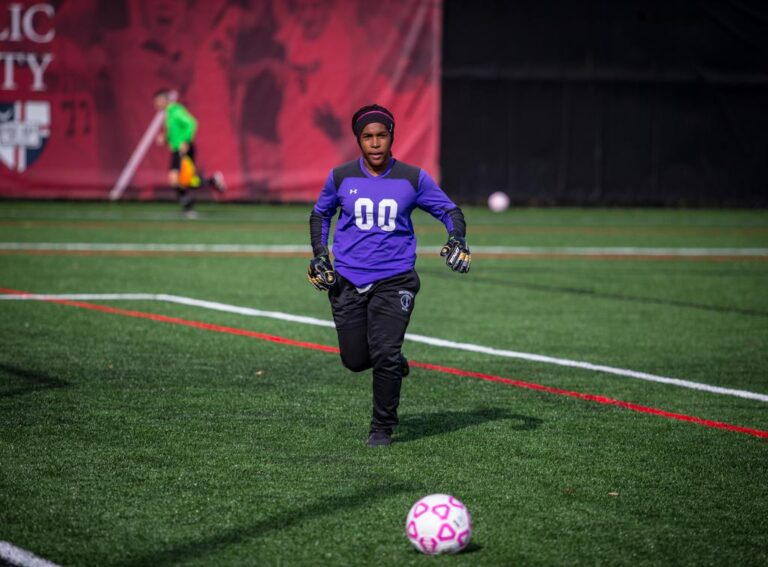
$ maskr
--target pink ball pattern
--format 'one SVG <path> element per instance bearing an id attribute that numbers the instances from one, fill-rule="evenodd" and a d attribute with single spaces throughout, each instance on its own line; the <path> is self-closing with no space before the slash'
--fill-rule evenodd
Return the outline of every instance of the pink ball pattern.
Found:
<path id="1" fill-rule="evenodd" d="M 457 553 L 466 547 L 470 541 L 472 529 L 471 518 L 464 504 L 453 496 L 445 494 L 432 494 L 422 498 L 411 507 L 406 522 L 406 534 L 409 540 L 418 551 L 430 555 L 444 553 Z"/>

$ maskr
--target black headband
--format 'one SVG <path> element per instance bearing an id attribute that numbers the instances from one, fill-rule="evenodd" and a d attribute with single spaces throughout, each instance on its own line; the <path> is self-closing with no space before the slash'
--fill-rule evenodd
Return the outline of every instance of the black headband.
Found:
<path id="1" fill-rule="evenodd" d="M 362 131 L 368 124 L 375 123 L 381 123 L 385 125 L 392 136 L 394 132 L 394 117 L 387 112 L 379 109 L 373 109 L 360 115 L 355 122 L 353 126 L 353 130 L 356 137 L 359 137 Z"/>

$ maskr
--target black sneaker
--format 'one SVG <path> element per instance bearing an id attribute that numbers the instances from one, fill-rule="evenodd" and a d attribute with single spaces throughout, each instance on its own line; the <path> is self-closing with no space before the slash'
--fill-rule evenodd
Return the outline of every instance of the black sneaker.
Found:
<path id="1" fill-rule="evenodd" d="M 383 431 L 375 431 L 371 432 L 366 442 L 366 447 L 373 447 L 386 446 L 391 444 L 391 435 Z"/>
<path id="2" fill-rule="evenodd" d="M 410 367 L 407 358 L 403 355 L 401 353 L 400 357 L 401 365 L 401 370 L 402 378 L 404 378 L 408 376 L 410 372 Z"/>

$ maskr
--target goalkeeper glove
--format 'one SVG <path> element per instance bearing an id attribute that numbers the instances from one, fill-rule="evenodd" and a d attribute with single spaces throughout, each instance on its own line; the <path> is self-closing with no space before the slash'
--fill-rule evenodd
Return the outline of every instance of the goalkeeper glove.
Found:
<path id="1" fill-rule="evenodd" d="M 457 236 L 451 236 L 440 252 L 441 256 L 446 258 L 446 264 L 450 269 L 459 273 L 468 273 L 471 262 L 471 254 L 464 238 Z"/>
<path id="2" fill-rule="evenodd" d="M 308 278 L 310 282 L 318 291 L 325 291 L 331 288 L 334 284 L 336 280 L 335 272 L 326 250 L 326 252 L 316 256 L 311 260 L 308 269 Z"/>

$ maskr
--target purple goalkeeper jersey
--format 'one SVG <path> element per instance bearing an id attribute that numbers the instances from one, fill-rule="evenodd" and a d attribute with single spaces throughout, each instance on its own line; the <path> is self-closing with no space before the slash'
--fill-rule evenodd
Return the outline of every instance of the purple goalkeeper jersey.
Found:
<path id="1" fill-rule="evenodd" d="M 331 170 L 313 210 L 323 218 L 322 233 L 322 244 L 327 245 L 331 219 L 340 207 L 333 240 L 333 250 L 336 271 L 359 288 L 372 283 L 413 269 L 416 261 L 416 240 L 410 213 L 418 206 L 445 224 L 448 233 L 453 230 L 453 220 L 447 212 L 458 208 L 423 169 L 392 159 L 383 174 L 376 176 L 367 171 L 361 158 Z"/>

